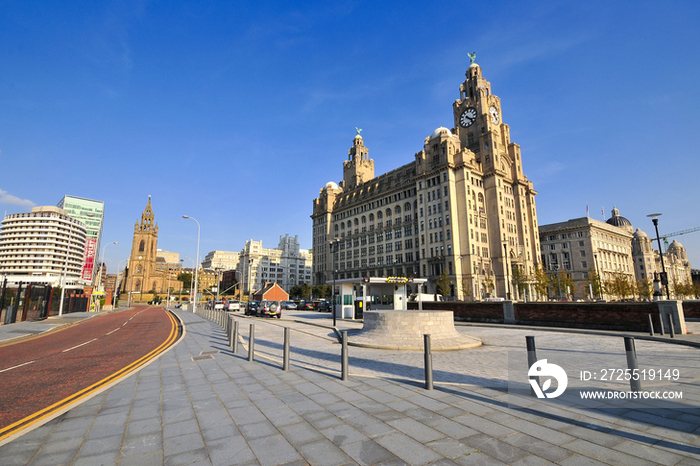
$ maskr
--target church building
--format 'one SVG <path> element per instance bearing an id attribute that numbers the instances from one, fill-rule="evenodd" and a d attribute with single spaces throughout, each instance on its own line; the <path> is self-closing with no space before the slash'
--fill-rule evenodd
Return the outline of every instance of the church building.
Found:
<path id="1" fill-rule="evenodd" d="M 533 185 L 524 174 L 520 146 L 510 141 L 509 126 L 505 123 L 500 99 L 491 93 L 491 85 L 482 75 L 482 69 L 472 61 L 459 88 L 459 98 L 452 105 L 454 128 L 439 127 L 423 141 L 423 149 L 408 163 L 380 176 L 374 176 L 374 160 L 369 158 L 369 150 L 358 130 L 343 166 L 343 179 L 338 183 L 328 182 L 313 202 L 313 279 L 315 285 L 331 284 L 336 269 L 336 279 L 364 277 L 419 277 L 429 279 L 421 292 L 436 293 L 437 278 L 445 272 L 450 281 L 450 297 L 457 299 L 478 299 L 489 297 L 519 298 L 512 284 L 513 274 L 532 275 L 539 256 L 539 238 Z M 532 286 L 527 284 L 524 293 L 528 299 L 534 299 Z"/>
<path id="2" fill-rule="evenodd" d="M 148 202 L 141 216 L 140 221 L 135 223 L 131 253 L 121 285 L 121 292 L 133 292 L 132 300 L 141 300 L 152 293 L 159 294 L 167 294 L 168 284 L 172 290 L 181 290 L 181 284 L 173 274 L 177 273 L 166 261 L 164 257 L 158 255 L 157 243 L 158 239 L 158 226 L 154 221 L 155 217 L 152 210 L 150 194 Z M 175 263 L 174 267 L 180 265 Z M 171 275 L 169 280 L 169 270 Z"/>

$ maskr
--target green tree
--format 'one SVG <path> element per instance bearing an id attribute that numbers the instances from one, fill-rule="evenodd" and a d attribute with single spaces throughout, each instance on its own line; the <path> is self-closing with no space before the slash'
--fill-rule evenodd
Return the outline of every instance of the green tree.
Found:
<path id="1" fill-rule="evenodd" d="M 444 272 L 438 277 L 436 285 L 437 287 L 437 293 L 447 297 L 450 293 L 450 285 L 452 284 L 448 276 L 446 271 L 442 271 Z"/>
<path id="2" fill-rule="evenodd" d="M 301 288 L 301 297 L 306 300 L 310 299 L 311 295 L 312 289 L 308 284 L 304 283 Z"/>
<path id="3" fill-rule="evenodd" d="M 588 275 L 588 282 L 592 290 L 594 297 L 602 298 L 602 286 L 600 278 L 596 271 L 590 267 Z"/>
<path id="4" fill-rule="evenodd" d="M 652 281 L 648 278 L 644 278 L 641 280 L 637 281 L 636 285 L 636 289 L 638 296 L 642 299 L 648 299 L 652 296 L 653 292 L 653 285 Z"/>
<path id="5" fill-rule="evenodd" d="M 561 285 L 562 295 L 566 295 L 568 300 L 568 295 L 574 295 L 576 291 L 575 288 L 575 284 L 573 280 L 572 275 L 566 271 L 560 271 L 558 275 L 559 280 Z"/>
<path id="6" fill-rule="evenodd" d="M 542 297 L 548 298 L 548 292 L 549 278 L 545 269 L 542 263 L 538 263 L 535 269 L 533 278 L 534 288 L 537 294 Z"/>
<path id="7" fill-rule="evenodd" d="M 302 287 L 298 285 L 294 285 L 290 290 L 290 298 L 300 298 L 302 295 Z"/>
<path id="8" fill-rule="evenodd" d="M 193 275 L 191 273 L 187 272 L 182 272 L 177 276 L 178 280 L 182 282 L 183 284 L 183 290 L 190 290 L 192 286 Z"/>
<path id="9" fill-rule="evenodd" d="M 515 265 L 512 269 L 512 282 L 514 287 L 518 292 L 518 296 L 522 299 L 524 295 L 528 285 L 530 278 L 525 272 L 524 268 Z"/>
<path id="10" fill-rule="evenodd" d="M 474 296 L 473 295 L 473 279 L 471 275 L 466 276 L 466 275 L 462 277 L 461 284 L 461 290 L 464 295 L 468 297 Z"/>

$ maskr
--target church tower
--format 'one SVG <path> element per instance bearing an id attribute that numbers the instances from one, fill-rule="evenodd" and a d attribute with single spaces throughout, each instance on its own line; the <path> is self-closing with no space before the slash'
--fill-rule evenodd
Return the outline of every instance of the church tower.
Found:
<path id="1" fill-rule="evenodd" d="M 131 253 L 128 266 L 129 272 L 129 283 L 125 283 L 125 289 L 130 289 L 134 292 L 146 293 L 152 290 L 159 290 L 160 277 L 156 272 L 156 255 L 157 249 L 158 227 L 154 222 L 154 216 L 151 203 L 151 196 L 149 195 L 148 202 L 141 216 L 141 220 L 135 224 Z"/>

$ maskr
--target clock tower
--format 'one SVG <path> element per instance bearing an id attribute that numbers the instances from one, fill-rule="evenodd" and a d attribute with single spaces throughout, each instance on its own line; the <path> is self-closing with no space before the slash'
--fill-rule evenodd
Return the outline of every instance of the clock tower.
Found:
<path id="1" fill-rule="evenodd" d="M 496 274 L 499 288 L 504 296 L 515 296 L 514 290 L 508 290 L 515 268 L 521 268 L 524 275 L 531 275 L 539 255 L 539 241 L 535 205 L 535 191 L 532 184 L 522 172 L 520 146 L 510 141 L 510 126 L 504 123 L 500 98 L 491 93 L 491 84 L 482 75 L 482 69 L 473 60 L 466 72 L 466 80 L 459 86 L 460 98 L 453 103 L 454 131 L 464 148 L 472 152 L 481 172 L 485 202 L 485 213 L 488 220 L 488 241 Z"/>
<path id="2" fill-rule="evenodd" d="M 124 279 L 122 289 L 140 293 L 147 293 L 152 290 L 162 291 L 162 273 L 157 272 L 156 265 L 157 244 L 158 236 L 158 226 L 154 221 L 154 216 L 151 203 L 151 195 L 139 221 L 135 225 L 131 252 L 128 264 L 128 280 Z"/>

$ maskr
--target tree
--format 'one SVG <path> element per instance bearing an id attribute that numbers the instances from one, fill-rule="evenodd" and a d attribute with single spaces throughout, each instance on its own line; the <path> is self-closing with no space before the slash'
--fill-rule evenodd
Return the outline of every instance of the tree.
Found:
<path id="1" fill-rule="evenodd" d="M 438 277 L 436 285 L 437 289 L 437 293 L 447 297 L 450 293 L 450 285 L 452 284 L 448 276 L 446 271 L 442 271 L 444 272 Z"/>
<path id="2" fill-rule="evenodd" d="M 528 285 L 530 278 L 525 272 L 523 268 L 515 265 L 512 269 L 512 279 L 513 285 L 518 291 L 518 296 L 522 298 L 524 295 Z"/>
<path id="3" fill-rule="evenodd" d="M 301 297 L 304 299 L 310 299 L 311 294 L 312 290 L 310 286 L 308 284 L 304 283 L 301 288 Z"/>
<path id="4" fill-rule="evenodd" d="M 562 293 L 567 295 L 567 300 L 569 295 L 574 295 L 576 290 L 575 289 L 575 285 L 571 274 L 566 271 L 561 271 L 558 273 L 558 277 L 561 287 Z"/>
<path id="5" fill-rule="evenodd" d="M 464 295 L 468 297 L 474 296 L 473 295 L 473 279 L 471 275 L 464 275 L 461 281 L 461 290 Z"/>
<path id="6" fill-rule="evenodd" d="M 633 294 L 632 285 L 628 276 L 620 272 L 617 272 L 609 279 L 604 282 L 604 286 L 605 292 L 620 299 L 624 299 Z"/>
<path id="7" fill-rule="evenodd" d="M 592 290 L 594 297 L 602 297 L 602 286 L 599 275 L 597 273 L 593 268 L 590 268 L 588 275 L 588 282 Z"/>
<path id="8" fill-rule="evenodd" d="M 181 272 L 177 277 L 177 279 L 183 283 L 183 288 L 184 290 L 188 290 L 192 287 L 192 283 L 193 275 L 189 272 Z"/>
<path id="9" fill-rule="evenodd" d="M 290 290 L 290 298 L 298 298 L 302 296 L 302 287 L 298 285 L 294 285 Z"/>
<path id="10" fill-rule="evenodd" d="M 637 293 L 641 299 L 649 300 L 653 293 L 653 285 L 652 281 L 648 278 L 644 278 L 641 280 L 637 281 L 636 286 Z"/>
<path id="11" fill-rule="evenodd" d="M 549 278 L 545 269 L 542 263 L 540 263 L 535 267 L 534 280 L 534 287 L 536 292 L 540 296 L 548 297 L 548 292 Z"/>

